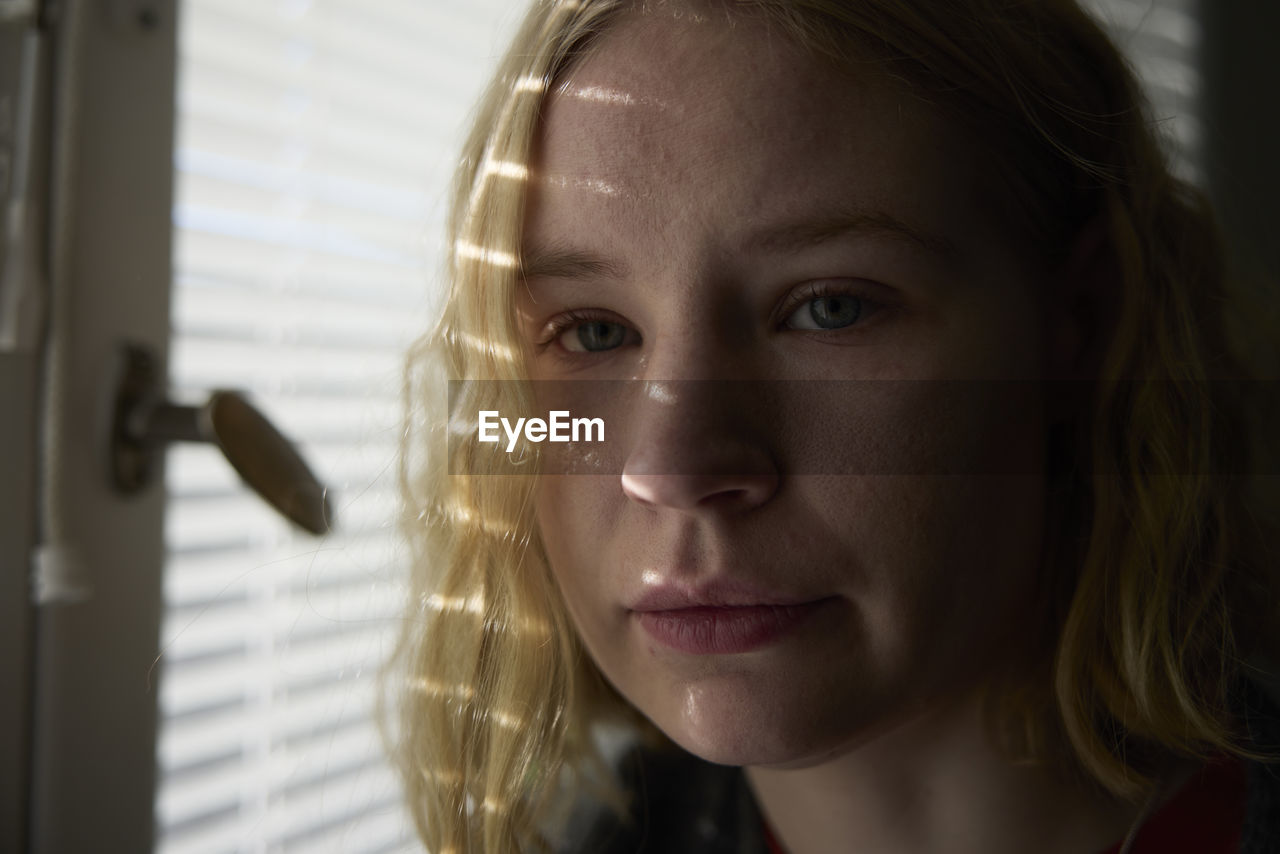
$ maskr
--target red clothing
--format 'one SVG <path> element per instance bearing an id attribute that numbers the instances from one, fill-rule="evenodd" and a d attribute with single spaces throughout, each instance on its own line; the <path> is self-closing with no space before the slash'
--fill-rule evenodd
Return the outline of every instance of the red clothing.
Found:
<path id="1" fill-rule="evenodd" d="M 1131 850 L 1133 854 L 1234 854 L 1239 851 L 1242 826 L 1245 816 L 1247 779 L 1244 765 L 1239 759 L 1224 757 L 1211 762 L 1184 784 L 1180 791 L 1144 823 Z M 1118 843 L 1101 854 L 1118 854 L 1120 847 Z"/>
<path id="2" fill-rule="evenodd" d="M 1222 758 L 1209 763 L 1186 783 L 1176 795 L 1145 821 L 1130 854 L 1234 854 L 1239 851 L 1241 830 L 1245 815 L 1247 779 L 1244 764 L 1236 758 Z M 772 854 L 786 854 L 766 822 L 764 828 L 766 841 Z M 1122 842 L 1118 842 L 1100 854 L 1119 854 Z"/>

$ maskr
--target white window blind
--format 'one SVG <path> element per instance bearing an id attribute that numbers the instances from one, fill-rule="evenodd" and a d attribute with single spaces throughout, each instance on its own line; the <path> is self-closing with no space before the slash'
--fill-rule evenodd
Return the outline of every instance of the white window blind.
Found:
<path id="1" fill-rule="evenodd" d="M 373 676 L 388 652 L 402 602 L 402 563 L 394 532 L 401 356 L 407 344 L 427 324 L 430 288 L 438 286 L 447 192 L 468 114 L 518 18 L 521 4 L 505 0 L 459 3 L 400 0 L 188 0 L 180 8 L 171 374 L 174 397 L 197 403 L 213 388 L 240 388 L 296 443 L 330 491 L 338 528 L 322 540 L 295 532 L 243 486 L 218 452 L 206 447 L 174 447 L 167 466 L 165 618 L 162 634 L 156 845 L 161 852 L 393 851 L 418 849 L 372 720 Z"/>
<path id="2" fill-rule="evenodd" d="M 1155 119 L 1167 144 L 1175 170 L 1183 177 L 1196 182 L 1201 180 L 1201 130 L 1198 113 L 1198 102 L 1201 90 L 1201 76 L 1198 68 L 1201 30 L 1196 14 L 1197 0 L 1084 0 L 1083 5 L 1095 14 L 1126 54 L 1145 85 Z"/>

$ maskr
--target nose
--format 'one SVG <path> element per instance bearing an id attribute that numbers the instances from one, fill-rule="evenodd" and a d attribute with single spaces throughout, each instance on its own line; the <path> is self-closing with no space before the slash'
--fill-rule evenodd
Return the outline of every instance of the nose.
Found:
<path id="1" fill-rule="evenodd" d="M 689 513 L 745 513 L 767 502 L 779 489 L 780 473 L 767 443 L 760 408 L 766 404 L 759 392 L 762 383 L 712 380 L 688 381 L 645 381 L 641 403 L 633 413 L 630 443 L 621 478 L 623 491 L 631 500 L 651 508 L 666 508 Z"/>

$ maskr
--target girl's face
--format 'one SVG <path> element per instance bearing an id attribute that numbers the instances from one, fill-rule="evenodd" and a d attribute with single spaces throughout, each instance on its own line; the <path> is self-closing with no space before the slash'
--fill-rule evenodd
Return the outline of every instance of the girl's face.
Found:
<path id="1" fill-rule="evenodd" d="M 624 18 L 550 96 L 537 146 L 523 248 L 527 280 L 519 301 L 536 380 L 632 380 L 577 385 L 577 405 L 604 417 L 618 465 L 541 479 L 536 512 L 550 565 L 588 652 L 617 690 L 677 743 L 708 760 L 730 764 L 794 766 L 815 763 L 961 694 L 1030 637 L 1045 510 L 1044 419 L 1040 390 L 1050 329 L 1037 275 L 997 221 L 994 182 L 980 145 L 925 101 L 866 64 L 853 74 L 833 70 L 757 22 L 657 13 Z"/>

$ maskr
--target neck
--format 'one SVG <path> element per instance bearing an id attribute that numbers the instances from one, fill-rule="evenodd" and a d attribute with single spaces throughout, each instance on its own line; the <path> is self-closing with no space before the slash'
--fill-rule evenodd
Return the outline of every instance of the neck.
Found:
<path id="1" fill-rule="evenodd" d="M 870 851 L 892 854 L 943 852 L 950 854 L 999 854 L 1034 851 L 1044 854 L 1098 854 L 1119 843 L 1142 816 L 1144 805 L 1118 801 L 1097 788 L 1055 779 L 1043 769 L 1014 765 L 988 739 L 977 697 L 952 707 L 924 715 L 820 763 L 801 768 L 752 767 L 745 771 L 759 804 L 784 849 L 791 854 L 815 854 L 833 851 Z"/>

